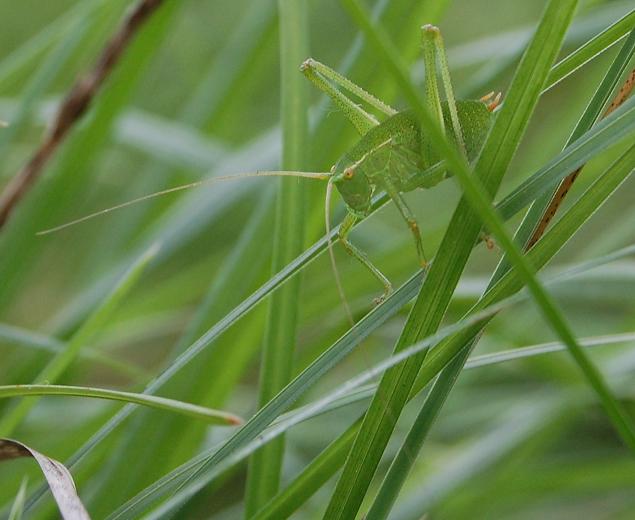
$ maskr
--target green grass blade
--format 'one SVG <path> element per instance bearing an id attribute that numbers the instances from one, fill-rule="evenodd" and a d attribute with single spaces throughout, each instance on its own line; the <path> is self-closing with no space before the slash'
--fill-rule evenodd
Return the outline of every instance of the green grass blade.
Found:
<path id="1" fill-rule="evenodd" d="M 114 311 L 119 307 L 126 296 L 140 278 L 145 268 L 157 252 L 158 248 L 153 247 L 140 257 L 113 289 L 109 296 L 92 314 L 68 342 L 64 350 L 54 357 L 38 375 L 36 382 L 54 383 L 76 359 L 84 346 L 94 340 L 108 322 Z M 23 399 L 15 407 L 0 420 L 0 431 L 4 437 L 10 435 L 26 416 L 37 401 L 36 399 Z"/>
<path id="2" fill-rule="evenodd" d="M 548 77 L 546 89 L 550 89 L 602 52 L 618 42 L 622 38 L 632 31 L 635 26 L 635 10 L 632 10 L 614 23 L 588 41 L 556 64 L 552 69 Z"/>
<path id="3" fill-rule="evenodd" d="M 523 254 L 519 247 L 505 229 L 503 221 L 490 204 L 486 189 L 477 178 L 471 176 L 469 169 L 456 169 L 455 174 L 459 177 L 466 195 L 486 226 L 496 237 L 514 267 L 518 277 L 522 279 L 532 294 L 534 299 L 554 331 L 567 346 L 571 354 L 586 378 L 588 383 L 596 392 L 615 428 L 629 448 L 635 452 L 635 427 L 631 419 L 613 394 L 601 373 L 578 344 L 573 333 L 553 299 L 544 289 L 535 276 L 535 267 Z M 635 164 L 635 147 L 632 147 L 629 159 Z"/>
<path id="4" fill-rule="evenodd" d="M 324 373 L 332 366 L 345 356 L 346 352 L 338 354 L 338 349 L 351 349 L 366 336 L 365 330 L 372 331 L 414 297 L 420 286 L 420 275 L 416 275 L 382 305 L 369 314 L 336 345 L 332 346 L 309 370 L 306 374 L 301 374 L 291 385 L 250 421 L 228 442 L 226 447 L 209 461 L 210 465 L 216 464 L 235 449 L 257 435 L 268 424 L 286 409 Z M 147 386 L 145 393 L 154 393 L 176 374 L 180 369 L 189 363 L 220 335 L 261 301 L 273 290 L 309 263 L 325 249 L 327 239 L 323 238 L 261 287 L 204 334 L 180 356 L 161 374 Z M 73 457 L 72 462 L 78 460 L 102 439 L 118 424 L 130 414 L 133 408 L 127 406 L 107 424 Z M 568 163 L 561 167 L 561 161 L 554 159 L 553 173 L 564 177 L 568 171 Z M 521 207 L 526 206 L 532 199 L 521 193 L 512 199 Z M 586 218 L 584 212 L 579 212 L 570 223 L 574 224 L 573 230 L 577 229 Z M 603 150 L 610 142 L 601 140 L 596 143 L 597 150 Z M 569 159 L 576 161 L 578 151 L 574 151 Z M 336 360 L 331 360 L 331 356 L 337 356 Z M 356 337 L 360 341 L 351 341 Z M 604 183 L 607 188 L 611 184 Z M 338 232 L 336 227 L 332 233 Z"/>
<path id="5" fill-rule="evenodd" d="M 335 474 L 343 463 L 341 453 L 349 450 L 361 421 L 353 424 L 346 433 L 335 440 L 286 488 L 259 512 L 261 518 L 276 518 L 296 509 L 318 490 L 327 480 Z M 560 343 L 545 344 L 488 354 L 471 358 L 466 364 L 467 369 L 539 355 L 564 350 L 566 347 Z M 565 280 L 571 277 L 632 254 L 635 250 L 633 246 L 582 264 L 558 275 L 553 281 Z M 580 340 L 581 345 L 589 347 L 633 341 L 635 336 L 633 332 Z M 345 401 L 350 404 L 371 398 L 376 388 L 374 384 L 362 389 Z"/>
<path id="6" fill-rule="evenodd" d="M 143 510 L 148 504 L 179 486 L 196 470 L 200 477 L 191 484 L 199 489 L 217 475 L 219 466 L 225 467 L 226 460 L 247 445 L 254 449 L 253 443 L 269 424 L 294 402 L 322 376 L 323 370 L 327 370 L 376 327 L 381 326 L 389 316 L 415 295 L 420 283 L 416 276 L 399 289 L 345 335 L 312 365 L 301 374 L 264 408 L 253 417 L 224 445 L 194 458 L 141 493 L 120 509 L 113 518 L 131 510 Z M 630 172 L 630 157 L 626 157 L 607 170 L 563 218 L 563 225 L 567 233 L 554 228 L 545 237 L 529 254 L 539 257 L 542 265 L 558 251 L 566 241 L 585 221 Z M 422 378 L 418 379 L 415 393 L 425 386 L 456 354 L 456 350 L 447 355 L 448 350 L 444 342 L 435 348 L 423 367 Z M 497 287 L 498 294 L 481 303 L 473 312 L 477 312 L 519 290 L 522 286 L 511 272 Z M 605 258 L 591 262 L 574 271 L 579 272 L 632 253 L 631 247 L 617 255 L 609 255 Z M 322 455 L 332 460 L 332 450 L 341 450 L 352 441 L 348 435 L 339 439 Z M 335 459 L 339 465 L 344 463 L 344 459 Z M 466 334 L 472 333 L 472 327 L 468 327 Z M 188 493 L 196 492 L 190 489 Z"/>
<path id="7" fill-rule="evenodd" d="M 254 520 L 272 520 L 290 517 L 300 506 L 330 479 L 340 466 L 342 461 L 346 456 L 354 439 L 361 421 L 357 421 L 324 450 L 324 456 L 318 456 L 294 479 L 288 487 L 278 494 L 254 515 Z"/>
<path id="8" fill-rule="evenodd" d="M 564 246 L 575 232 L 625 180 L 633 172 L 633 161 L 635 157 L 635 147 L 632 147 L 613 163 L 584 193 L 578 200 L 527 254 L 527 258 L 536 269 L 542 268 Z M 415 393 L 424 388 L 438 373 L 479 332 L 484 324 L 483 324 L 446 342 L 434 350 L 432 355 L 426 359 L 414 389 Z M 514 271 L 509 271 L 498 280 L 468 312 L 476 312 L 521 289 L 523 285 Z"/>
<path id="9" fill-rule="evenodd" d="M 308 92 L 306 83 L 298 72 L 298 66 L 308 55 L 308 6 L 305 0 L 279 0 L 281 84 L 281 112 L 283 145 L 282 170 L 301 170 L 307 168 L 308 146 Z M 268 306 L 268 320 L 263 349 L 260 377 L 259 405 L 263 406 L 291 380 L 294 349 L 296 341 L 300 279 L 296 278 L 272 295 Z M 279 179 L 274 237 L 274 250 L 272 274 L 276 273 L 302 252 L 305 223 L 303 184 L 293 178 Z M 278 491 L 284 453 L 284 440 L 281 436 L 274 442 L 255 453 L 250 460 L 247 483 L 245 514 L 250 516 L 269 500 Z"/>
<path id="10" fill-rule="evenodd" d="M 561 342 L 551 342 L 542 344 L 491 353 L 473 357 L 469 359 L 465 365 L 465 369 L 471 369 L 519 360 L 535 356 L 565 351 L 567 346 Z M 578 339 L 580 346 L 588 348 L 618 344 L 623 343 L 629 343 L 635 341 L 635 333 L 632 332 Z"/>
<path id="11" fill-rule="evenodd" d="M 433 424 L 458 378 L 478 339 L 478 335 L 470 345 L 465 347 L 450 363 L 443 371 L 435 383 L 387 474 L 369 512 L 368 517 L 373 519 L 384 518 L 388 516 L 413 465 L 411 454 L 419 452 Z M 633 49 L 629 38 L 599 88 L 572 134 L 567 144 L 570 145 L 585 134 L 596 120 L 614 87 L 617 80 L 632 55 Z M 629 443 L 629 430 L 628 419 L 620 419 L 626 416 L 610 393 L 601 376 L 575 342 L 571 343 L 572 336 L 564 324 L 564 334 L 568 333 L 569 347 L 573 349 L 574 356 L 594 388 L 599 392 L 604 401 L 608 401 L 609 408 L 617 420 L 620 429 L 624 432 Z M 516 239 L 524 243 L 552 197 L 548 194 L 540 199 L 532 206 L 516 235 Z M 496 282 L 508 267 L 504 258 L 491 279 L 490 287 Z M 562 317 L 556 315 L 555 320 L 563 327 Z M 581 163 L 571 167 L 570 172 L 585 163 Z M 526 185 L 522 185 L 517 191 L 522 191 Z M 546 181 L 542 188 L 551 184 Z M 553 308 L 554 303 L 548 302 Z"/>
<path id="12" fill-rule="evenodd" d="M 172 399 L 129 392 L 98 388 L 79 386 L 40 384 L 18 385 L 0 386 L 0 399 L 17 396 L 67 396 L 86 397 L 127 402 L 167 411 L 202 420 L 210 424 L 230 425 L 234 426 L 243 422 L 238 416 L 225 412 Z"/>
<path id="13" fill-rule="evenodd" d="M 525 53 L 516 73 L 505 103 L 497 118 L 474 168 L 474 175 L 483 181 L 489 193 L 495 193 L 524 132 L 577 5 L 576 1 L 552 2 L 548 4 L 535 35 Z M 345 465 L 326 512 L 328 518 L 349 518 L 357 514 L 398 417 L 406 401 L 424 358 L 422 353 L 396 369 L 389 371 L 384 375 Z M 455 213 L 395 349 L 398 352 L 436 330 L 442 318 L 480 230 L 480 226 L 467 201 L 463 198 Z M 434 139 L 434 143 L 454 171 L 454 166 L 464 167 L 455 150 L 442 146 L 442 140 Z"/>
<path id="14" fill-rule="evenodd" d="M 578 167 L 584 164 L 604 150 L 602 143 L 610 142 L 616 144 L 629 139 L 634 129 L 635 115 L 635 98 L 631 98 L 607 118 L 601 121 L 578 139 L 572 143 L 557 156 L 502 199 L 497 205 L 497 209 L 507 218 L 515 214 L 526 206 L 526 201 L 535 199 L 554 188 L 561 180 Z M 536 214 L 533 221 L 528 223 L 524 226 L 531 227 L 523 232 L 528 234 L 535 224 Z M 546 194 L 550 199 L 550 193 Z"/>

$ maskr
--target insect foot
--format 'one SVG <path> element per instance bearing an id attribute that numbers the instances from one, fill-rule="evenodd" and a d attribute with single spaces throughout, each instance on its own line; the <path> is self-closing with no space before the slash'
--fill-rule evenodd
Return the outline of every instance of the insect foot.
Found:
<path id="1" fill-rule="evenodd" d="M 300 66 L 300 71 L 303 72 L 314 69 L 315 61 L 313 58 L 307 58 Z"/>
<path id="2" fill-rule="evenodd" d="M 393 290 L 392 285 L 387 285 L 389 286 L 386 286 L 383 294 L 373 299 L 373 305 L 376 306 L 384 302 L 393 292 Z"/>
<path id="3" fill-rule="evenodd" d="M 480 237 L 480 238 L 485 244 L 488 250 L 493 250 L 497 248 L 495 240 L 489 235 L 485 232 L 481 232 Z"/>

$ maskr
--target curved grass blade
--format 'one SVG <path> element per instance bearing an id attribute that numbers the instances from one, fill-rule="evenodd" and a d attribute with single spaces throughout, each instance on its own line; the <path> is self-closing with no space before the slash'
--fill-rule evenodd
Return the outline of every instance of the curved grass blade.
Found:
<path id="1" fill-rule="evenodd" d="M 495 352 L 470 358 L 465 365 L 465 369 L 472 369 L 529 358 L 535 356 L 566 351 L 567 347 L 563 342 L 550 342 L 531 346 Z M 624 333 L 584 338 L 579 339 L 580 346 L 588 348 L 593 347 L 597 347 L 631 342 L 635 341 L 635 332 Z"/>
<path id="2" fill-rule="evenodd" d="M 210 424 L 227 425 L 235 426 L 243 423 L 242 419 L 233 414 L 172 399 L 129 392 L 98 388 L 78 386 L 56 385 L 16 385 L 0 386 L 0 399 L 17 396 L 67 396 L 86 397 L 119 401 L 138 404 L 148 407 L 164 410 L 202 420 Z"/>

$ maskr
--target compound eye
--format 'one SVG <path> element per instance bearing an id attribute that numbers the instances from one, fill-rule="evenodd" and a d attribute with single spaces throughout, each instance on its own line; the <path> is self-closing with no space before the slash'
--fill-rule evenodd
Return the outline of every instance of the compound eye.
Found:
<path id="1" fill-rule="evenodd" d="M 344 178 L 347 179 L 352 179 L 354 174 L 354 172 L 352 168 L 348 168 L 344 170 Z"/>

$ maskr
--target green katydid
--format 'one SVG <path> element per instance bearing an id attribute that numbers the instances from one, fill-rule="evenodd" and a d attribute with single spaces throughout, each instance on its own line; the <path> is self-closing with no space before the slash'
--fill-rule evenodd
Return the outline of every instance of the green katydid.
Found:
<path id="1" fill-rule="evenodd" d="M 384 288 L 380 301 L 392 291 L 391 283 L 347 237 L 355 222 L 369 215 L 373 194 L 385 190 L 412 232 L 421 266 L 426 266 L 419 225 L 401 194 L 419 188 L 430 188 L 450 175 L 442 161 L 437 160 L 414 112 L 409 110 L 397 111 L 329 67 L 310 58 L 299 67 L 311 82 L 330 97 L 361 135 L 359 141 L 337 161 L 329 173 L 285 171 L 262 171 L 217 177 L 172 188 L 144 196 L 41 232 L 49 233 L 147 199 L 213 182 L 248 177 L 271 176 L 292 176 L 328 180 L 326 200 L 326 215 L 327 235 L 329 230 L 330 199 L 333 186 L 339 192 L 346 206 L 347 214 L 340 227 L 338 237 L 349 254 L 363 264 Z M 489 94 L 478 100 L 455 100 L 449 74 L 448 64 L 440 31 L 435 26 L 425 25 L 422 29 L 422 44 L 426 74 L 425 91 L 427 104 L 436 121 L 447 133 L 468 160 L 473 160 L 478 154 L 493 121 L 494 111 L 500 101 L 500 95 Z M 343 93 L 351 94 L 388 117 L 381 122 Z M 437 79 L 437 59 L 446 100 L 441 102 Z M 329 242 L 329 250 L 337 278 L 332 249 Z"/>

